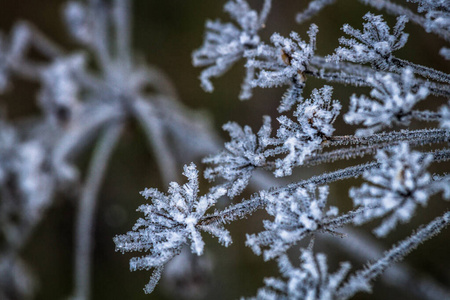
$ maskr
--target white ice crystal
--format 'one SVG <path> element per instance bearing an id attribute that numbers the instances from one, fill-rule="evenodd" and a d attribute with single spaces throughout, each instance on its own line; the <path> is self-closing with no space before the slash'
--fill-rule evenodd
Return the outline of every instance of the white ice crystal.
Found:
<path id="1" fill-rule="evenodd" d="M 443 35 L 450 33 L 450 0 L 406 0 L 409 2 L 419 3 L 418 12 L 425 12 L 426 21 L 425 25 L 425 29 L 429 32 L 442 32 Z"/>
<path id="2" fill-rule="evenodd" d="M 72 56 L 57 60 L 56 60 L 42 71 L 42 82 L 43 86 L 39 94 L 39 103 L 52 122 L 58 122 L 63 124 L 70 121 L 73 118 L 80 106 L 79 101 L 79 86 L 75 78 L 77 72 L 80 72 L 84 67 L 85 58 L 81 55 L 72 55 Z"/>
<path id="3" fill-rule="evenodd" d="M 450 100 L 447 104 L 441 107 L 440 112 L 441 116 L 440 127 L 445 129 L 450 130 Z"/>
<path id="4" fill-rule="evenodd" d="M 329 85 L 322 88 L 313 90 L 310 98 L 299 104 L 294 114 L 296 122 L 284 115 L 278 118 L 280 126 L 277 132 L 277 137 L 279 142 L 287 155 L 276 160 L 276 168 L 275 175 L 279 177 L 292 174 L 292 168 L 296 166 L 302 165 L 305 159 L 319 149 L 322 142 L 333 134 L 334 130 L 332 125 L 340 112 L 341 106 L 337 100 L 332 100 L 332 89 Z"/>
<path id="5" fill-rule="evenodd" d="M 292 85 L 285 96 L 279 109 L 281 111 L 289 110 L 293 105 L 301 100 L 301 94 L 306 78 L 304 72 L 307 71 L 310 61 L 314 55 L 316 44 L 316 36 L 319 28 L 313 23 L 308 32 L 310 41 L 307 43 L 300 38 L 299 34 L 295 32 L 291 32 L 290 37 L 286 38 L 276 33 L 272 35 L 271 39 L 273 46 L 262 44 L 256 49 L 247 51 L 246 56 L 251 58 L 247 63 L 247 68 L 260 69 L 256 79 L 252 80 L 252 85 L 265 88 L 286 85 Z"/>

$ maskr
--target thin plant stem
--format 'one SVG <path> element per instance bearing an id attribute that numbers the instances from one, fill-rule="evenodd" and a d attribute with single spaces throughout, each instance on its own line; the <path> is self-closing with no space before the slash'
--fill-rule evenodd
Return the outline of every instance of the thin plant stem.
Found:
<path id="1" fill-rule="evenodd" d="M 77 214 L 76 229 L 76 240 L 74 286 L 74 298 L 78 300 L 86 300 L 90 299 L 90 294 L 92 258 L 92 248 L 94 225 L 94 219 L 96 207 L 96 202 L 109 160 L 112 154 L 114 147 L 119 139 L 123 125 L 122 123 L 115 123 L 106 128 L 95 149 L 82 192 Z"/>

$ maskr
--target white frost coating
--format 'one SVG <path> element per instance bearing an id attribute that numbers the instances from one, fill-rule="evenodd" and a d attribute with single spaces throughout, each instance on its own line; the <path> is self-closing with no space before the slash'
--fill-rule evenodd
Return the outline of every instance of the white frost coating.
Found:
<path id="1" fill-rule="evenodd" d="M 286 255 L 282 256 L 278 261 L 278 265 L 283 279 L 275 278 L 264 278 L 265 287 L 259 289 L 256 297 L 248 299 L 270 300 L 274 300 L 278 299 L 283 300 L 331 300 L 336 299 L 338 290 L 342 285 L 345 278 L 350 268 L 350 264 L 346 262 L 340 264 L 339 270 L 332 274 L 328 273 L 327 260 L 325 255 L 321 253 L 315 255 L 309 250 L 302 249 L 300 266 L 297 268 L 293 267 Z"/>
<path id="2" fill-rule="evenodd" d="M 363 214 L 355 218 L 355 223 L 359 224 L 364 223 L 373 219 L 383 217 L 383 223 L 373 231 L 379 237 L 385 236 L 396 227 L 399 222 L 404 223 L 409 221 L 413 216 L 418 205 L 426 206 L 429 197 L 438 191 L 444 189 L 449 182 L 433 183 L 430 175 L 426 170 L 432 159 L 430 155 L 424 155 L 420 152 L 410 151 L 409 147 L 407 143 L 403 143 L 387 151 L 379 151 L 377 155 L 377 159 L 381 164 L 380 168 L 371 170 L 364 173 L 363 177 L 372 184 L 365 183 L 359 188 L 352 188 L 349 193 L 354 202 L 354 206 L 361 206 L 366 208 Z"/>
<path id="3" fill-rule="evenodd" d="M 205 91 L 212 92 L 213 86 L 210 79 L 214 77 L 218 77 L 222 75 L 237 61 L 245 56 L 245 52 L 251 49 L 256 49 L 260 43 L 260 38 L 257 33 L 263 26 L 270 8 L 271 0 L 265 0 L 263 8 L 260 14 L 250 8 L 249 4 L 244 0 L 230 0 L 225 5 L 224 9 L 239 26 L 229 23 L 221 23 L 219 20 L 215 21 L 207 21 L 205 39 L 203 46 L 192 53 L 192 57 L 193 65 L 199 67 L 207 67 L 201 73 L 200 78 L 202 87 Z M 251 97 L 251 87 L 249 83 L 254 77 L 252 68 L 247 68 L 245 79 L 242 86 L 241 99 L 247 99 Z"/>
<path id="4" fill-rule="evenodd" d="M 277 119 L 281 125 L 277 132 L 278 141 L 283 143 L 282 147 L 287 154 L 285 157 L 276 160 L 276 164 L 277 170 L 273 173 L 278 177 L 291 175 L 293 167 L 302 165 L 306 158 L 311 155 L 316 151 L 320 149 L 322 141 L 328 137 L 332 136 L 334 129 L 332 125 L 339 114 L 341 107 L 340 103 L 336 100 L 332 100 L 332 88 L 329 86 L 325 86 L 319 90 L 315 89 L 312 91 L 310 99 L 307 99 L 298 105 L 294 113 L 294 117 L 296 117 L 296 122 L 283 115 Z"/>
<path id="5" fill-rule="evenodd" d="M 73 55 L 55 61 L 42 71 L 42 80 L 43 86 L 39 93 L 39 103 L 44 111 L 52 122 L 61 124 L 68 123 L 80 109 L 79 96 L 79 87 L 75 77 L 77 72 L 79 72 L 84 69 L 85 58 L 81 55 Z"/>
<path id="6" fill-rule="evenodd" d="M 405 68 L 402 73 L 400 81 L 396 81 L 390 74 L 384 75 L 378 73 L 373 77 L 368 77 L 367 81 L 373 88 L 370 94 L 371 98 L 362 95 L 359 98 L 352 94 L 349 111 L 343 118 L 349 124 L 363 124 L 368 129 L 358 129 L 355 135 L 364 136 L 372 134 L 380 130 L 393 125 L 408 125 L 412 118 L 411 111 L 416 103 L 426 98 L 429 93 L 428 88 L 422 85 L 415 93 L 413 90 L 415 80 L 411 69 Z"/>
<path id="7" fill-rule="evenodd" d="M 146 189 L 140 193 L 147 199 L 151 199 L 153 203 L 140 206 L 138 210 L 144 213 L 146 219 L 140 218 L 133 227 L 133 230 L 124 235 L 115 236 L 116 251 L 127 252 L 141 251 L 150 252 L 146 256 L 133 258 L 130 262 L 130 269 L 135 270 L 156 268 L 154 274 L 160 276 L 160 269 L 172 258 L 180 252 L 183 245 L 191 242 L 191 251 L 199 256 L 203 253 L 204 245 L 200 232 L 202 230 L 218 237 L 220 242 L 226 246 L 231 242 L 228 231 L 225 230 L 221 224 L 201 224 L 201 219 L 209 208 L 215 204 L 218 198 L 226 193 L 226 189 L 219 189 L 198 198 L 198 172 L 194 163 L 184 167 L 184 176 L 188 177 L 188 182 L 182 186 L 174 182 L 170 184 L 168 194 L 164 194 L 156 189 Z"/>
<path id="8" fill-rule="evenodd" d="M 274 221 L 264 220 L 264 226 L 265 230 L 257 234 L 247 235 L 247 246 L 251 247 L 256 254 L 260 255 L 262 247 L 267 249 L 264 252 L 264 259 L 267 260 L 275 258 L 281 255 L 292 246 L 304 238 L 312 235 L 317 232 L 333 232 L 335 227 L 340 227 L 342 224 L 327 225 L 337 216 L 338 211 L 336 207 L 325 208 L 328 194 L 328 186 L 319 187 L 317 194 L 315 186 L 312 185 L 306 188 L 298 188 L 292 193 L 283 192 L 275 195 L 271 194 L 266 195 L 266 210 L 268 214 L 274 217 Z"/>
<path id="9" fill-rule="evenodd" d="M 274 46 L 262 44 L 256 49 L 247 51 L 245 54 L 249 59 L 246 65 L 247 68 L 258 69 L 260 70 L 256 78 L 252 82 L 252 86 L 265 88 L 286 85 L 290 85 L 291 87 L 283 98 L 279 108 L 280 112 L 289 110 L 296 103 L 300 102 L 301 98 L 301 94 L 306 78 L 304 72 L 308 70 L 310 61 L 314 55 L 316 47 L 316 36 L 319 28 L 313 23 L 308 32 L 310 41 L 307 43 L 301 39 L 298 33 L 292 31 L 289 38 L 285 38 L 275 32 L 270 39 Z"/>
<path id="10" fill-rule="evenodd" d="M 441 116 L 440 127 L 444 129 L 450 130 L 450 100 L 447 104 L 441 107 L 440 112 Z"/>
<path id="11" fill-rule="evenodd" d="M 257 167 L 262 167 L 266 162 L 266 157 L 272 153 L 268 148 L 272 143 L 270 136 L 271 132 L 271 122 L 270 117 L 265 116 L 263 120 L 263 124 L 257 134 L 254 134 L 249 126 L 242 128 L 234 122 L 230 122 L 224 125 L 222 128 L 230 133 L 231 141 L 225 143 L 226 150 L 218 154 L 203 159 L 203 162 L 215 165 L 214 167 L 210 167 L 205 170 L 205 178 L 211 181 L 216 179 L 217 177 L 221 177 L 228 181 L 231 185 L 228 189 L 228 197 L 234 197 L 241 193 L 247 185 L 254 169 Z"/>
<path id="12" fill-rule="evenodd" d="M 363 32 L 354 28 L 347 24 L 344 25 L 342 30 L 353 38 L 350 39 L 341 37 L 339 41 L 342 46 L 338 47 L 333 55 L 327 58 L 332 61 L 347 61 L 357 63 L 371 63 L 375 68 L 384 70 L 390 67 L 391 53 L 403 47 L 406 43 L 409 35 L 403 32 L 405 25 L 408 20 L 405 16 L 398 17 L 397 22 L 393 29 L 393 34 L 390 34 L 390 28 L 380 15 L 378 16 L 368 13 L 363 17 L 367 21 L 363 25 Z"/>

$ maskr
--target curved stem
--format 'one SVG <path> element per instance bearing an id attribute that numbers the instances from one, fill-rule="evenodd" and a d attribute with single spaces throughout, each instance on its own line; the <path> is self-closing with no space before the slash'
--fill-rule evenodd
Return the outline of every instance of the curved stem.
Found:
<path id="1" fill-rule="evenodd" d="M 418 230 L 413 234 L 393 247 L 388 251 L 385 254 L 382 258 L 369 265 L 362 270 L 358 271 L 352 276 L 349 279 L 338 291 L 337 296 L 338 299 L 347 299 L 351 297 L 359 291 L 367 289 L 371 281 L 377 277 L 394 263 L 402 259 L 412 251 L 416 249 L 419 245 L 437 234 L 450 223 L 450 212 L 447 212 L 436 218 L 426 226 Z"/>
<path id="2" fill-rule="evenodd" d="M 96 201 L 107 166 L 108 161 L 119 138 L 123 127 L 122 123 L 114 123 L 105 129 L 104 133 L 97 145 L 90 164 L 87 177 L 83 188 L 77 214 L 76 229 L 76 240 L 74 286 L 74 298 L 78 300 L 86 300 L 90 298 L 91 269 L 92 249 L 92 245 L 94 217 L 96 206 Z"/>
<path id="3" fill-rule="evenodd" d="M 148 102 L 138 98 L 134 104 L 133 112 L 142 125 L 146 133 L 148 142 L 153 149 L 153 153 L 155 156 L 164 184 L 167 185 L 172 181 L 177 179 L 178 173 L 177 175 L 176 161 L 172 151 L 164 135 L 162 123 L 159 119 L 152 105 Z"/>

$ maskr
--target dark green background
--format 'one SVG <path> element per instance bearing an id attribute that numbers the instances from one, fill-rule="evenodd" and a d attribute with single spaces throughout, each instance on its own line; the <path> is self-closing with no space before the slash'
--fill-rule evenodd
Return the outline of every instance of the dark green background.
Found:
<path id="1" fill-rule="evenodd" d="M 243 71 L 242 61 L 220 79 L 214 80 L 215 92 L 211 94 L 202 91 L 197 77 L 201 71 L 191 66 L 191 52 L 202 44 L 205 20 L 219 18 L 229 20 L 222 10 L 225 1 L 175 0 L 158 1 L 136 0 L 133 6 L 133 44 L 135 53 L 145 57 L 148 63 L 164 70 L 173 81 L 184 104 L 192 108 L 209 111 L 214 120 L 214 126 L 226 138 L 220 129 L 221 125 L 230 120 L 256 128 L 260 126 L 262 114 L 277 116 L 276 108 L 284 89 L 256 89 L 252 100 L 242 102 L 237 99 Z M 114 252 L 113 236 L 128 231 L 140 215 L 135 210 L 145 200 L 137 194 L 146 187 L 162 187 L 151 152 L 147 151 L 142 133 L 136 126 L 131 125 L 127 129 L 113 157 L 99 201 L 95 233 L 93 299 L 167 299 L 161 287 L 150 296 L 143 293 L 142 289 L 150 276 L 149 272 L 129 272 L 128 259 L 133 256 Z M 39 279 L 38 299 L 61 299 L 71 294 L 72 278 L 73 237 L 76 199 L 67 198 L 58 200 L 36 232 L 23 254 Z M 256 294 L 257 288 L 263 285 L 262 279 L 267 276 L 278 276 L 274 262 L 262 264 L 262 258 L 254 255 L 245 245 L 245 233 L 254 233 L 262 228 L 261 221 L 264 214 L 260 213 L 250 218 L 228 226 L 232 230 L 233 244 L 228 248 L 218 246 L 217 240 L 205 236 L 208 253 L 214 262 L 214 269 L 210 277 L 212 284 L 206 299 L 232 299 Z M 80 49 L 66 32 L 61 17 L 62 0 L 0 0 L 0 30 L 7 34 L 16 20 L 28 20 L 49 37 L 69 50 Z M 374 9 L 365 7 L 355 0 L 346 0 L 326 9 L 311 21 L 319 25 L 318 50 L 319 55 L 331 54 L 341 35 L 340 27 L 346 22 L 361 29 L 362 17 L 367 11 L 377 13 Z M 450 268 L 447 230 L 406 258 L 415 268 L 431 274 L 444 284 L 450 285 Z M 410 38 L 405 48 L 398 51 L 397 56 L 447 72 L 449 64 L 436 54 L 444 43 L 417 26 L 409 24 L 406 31 L 410 33 Z M 266 42 L 274 30 L 286 36 L 294 29 L 305 39 L 309 24 L 298 25 L 294 21 L 296 13 L 305 7 L 305 1 L 277 0 L 274 4 L 262 36 Z M 8 115 L 12 120 L 39 113 L 34 100 L 39 86 L 16 79 L 12 91 L 0 96 L 1 105 L 7 107 Z M 419 208 L 417 216 L 409 225 L 400 226 L 397 232 L 382 242 L 388 245 L 407 235 L 420 224 L 427 222 L 440 212 L 449 208 L 448 202 L 443 202 L 439 197 L 432 198 L 427 209 Z M 330 186 L 330 202 L 339 206 L 342 211 L 350 208 L 351 202 L 347 195 L 349 186 L 361 184 L 359 179 Z M 334 97 L 343 103 L 343 114 L 347 111 L 349 96 L 353 93 L 360 94 L 369 90 L 336 85 Z M 304 178 L 324 171 L 346 166 L 348 162 L 338 162 L 331 165 L 300 169 L 297 176 Z M 361 298 L 397 299 L 397 292 L 375 286 L 375 294 L 361 296 Z M 334 248 L 318 249 L 330 255 L 330 269 L 335 271 L 336 259 L 348 260 Z M 308 95 L 312 88 L 319 88 L 325 83 L 311 78 L 308 82 L 304 96 Z M 445 103 L 443 99 L 431 98 L 427 103 L 420 106 L 434 109 Z M 352 133 L 353 129 L 338 121 L 336 134 Z M 395 23 L 395 18 L 384 14 L 390 26 Z M 86 166 L 89 156 L 80 158 L 80 166 Z M 262 1 L 251 1 L 254 7 L 260 7 Z M 299 252 L 293 251 L 295 257 Z"/>

